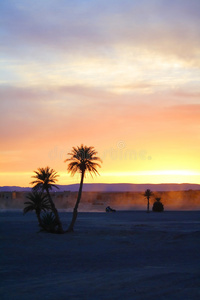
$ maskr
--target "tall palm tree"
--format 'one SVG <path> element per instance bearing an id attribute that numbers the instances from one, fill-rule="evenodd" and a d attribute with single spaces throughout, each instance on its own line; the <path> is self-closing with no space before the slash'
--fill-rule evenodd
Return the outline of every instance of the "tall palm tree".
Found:
<path id="1" fill-rule="evenodd" d="M 46 168 L 38 168 L 38 170 L 33 172 L 35 172 L 36 175 L 31 177 L 37 179 L 31 182 L 32 185 L 33 183 L 33 189 L 36 190 L 46 191 L 49 200 L 50 206 L 51 204 L 51 209 L 55 216 L 58 226 L 58 231 L 59 233 L 63 233 L 62 223 L 61 222 L 57 210 L 50 194 L 50 191 L 53 187 L 58 189 L 58 188 L 55 184 L 56 181 L 58 176 L 56 171 L 47 166 Z"/>
<path id="2" fill-rule="evenodd" d="M 147 199 L 147 212 L 149 212 L 149 202 L 150 198 L 153 194 L 153 192 L 149 189 L 147 189 L 144 194 L 144 195 Z"/>
<path id="3" fill-rule="evenodd" d="M 73 147 L 71 152 L 67 154 L 71 156 L 71 157 L 65 160 L 65 162 L 69 162 L 67 170 L 73 176 L 76 172 L 80 173 L 81 177 L 79 190 L 77 199 L 73 212 L 72 220 L 68 229 L 68 232 L 72 232 L 74 229 L 74 225 L 77 217 L 78 211 L 78 207 L 81 199 L 83 183 L 86 172 L 88 172 L 92 175 L 99 175 L 98 170 L 97 172 L 97 167 L 101 167 L 99 163 L 97 162 L 102 162 L 100 158 L 95 155 L 97 155 L 97 151 L 92 146 L 88 147 L 82 144 L 80 147 Z"/>
<path id="4" fill-rule="evenodd" d="M 24 207 L 23 213 L 25 214 L 30 211 L 35 211 L 38 221 L 40 227 L 43 227 L 42 221 L 40 215 L 42 211 L 46 212 L 46 211 L 51 209 L 51 207 L 48 200 L 47 195 L 43 194 L 41 193 L 43 192 L 34 191 L 31 193 L 29 193 L 26 197 L 30 200 L 23 203 L 27 206 Z"/>

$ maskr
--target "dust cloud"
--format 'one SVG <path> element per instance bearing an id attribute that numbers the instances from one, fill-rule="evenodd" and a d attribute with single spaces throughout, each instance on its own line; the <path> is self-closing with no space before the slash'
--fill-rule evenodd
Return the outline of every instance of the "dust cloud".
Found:
<path id="1" fill-rule="evenodd" d="M 108 206 L 117 210 L 146 210 L 147 206 L 147 200 L 144 196 L 144 192 L 83 192 L 81 200 L 79 207 L 79 211 L 105 211 L 105 208 Z M 150 209 L 152 209 L 153 204 L 158 196 L 159 197 L 164 206 L 164 210 L 200 210 L 200 190 L 187 190 L 185 191 L 153 191 L 153 195 L 150 199 Z M 24 209 L 24 202 L 27 201 L 27 192 L 15 192 L 5 193 L 1 192 L 0 203 L 0 209 Z M 57 208 L 62 209 L 68 211 L 72 211 L 76 201 L 78 193 L 66 191 L 67 192 L 60 192 L 52 193 L 52 197 L 54 201 Z"/>

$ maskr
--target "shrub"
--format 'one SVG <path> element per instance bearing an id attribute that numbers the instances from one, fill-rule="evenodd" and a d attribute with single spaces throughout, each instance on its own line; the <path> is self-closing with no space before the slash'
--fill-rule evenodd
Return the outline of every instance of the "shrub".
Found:
<path id="1" fill-rule="evenodd" d="M 58 225 L 58 222 L 57 222 L 55 217 L 53 213 L 51 212 L 47 212 L 43 214 L 41 219 L 42 221 L 42 225 L 43 229 L 47 231 L 47 232 L 56 233 L 58 228 L 57 229 Z"/>
<path id="2" fill-rule="evenodd" d="M 156 198 L 156 201 L 154 202 L 152 210 L 155 212 L 160 212 L 164 211 L 164 205 L 160 202 L 161 198 Z"/>

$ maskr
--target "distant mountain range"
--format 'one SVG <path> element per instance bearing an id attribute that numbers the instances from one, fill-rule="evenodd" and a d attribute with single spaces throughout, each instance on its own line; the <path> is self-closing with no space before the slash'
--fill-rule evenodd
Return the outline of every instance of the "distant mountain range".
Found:
<path id="1" fill-rule="evenodd" d="M 94 183 L 95 184 L 85 183 L 83 186 L 83 191 L 92 192 L 142 192 L 146 190 L 147 189 L 149 189 L 153 191 L 174 191 L 195 190 L 200 190 L 200 184 L 190 184 L 186 183 L 182 184 L 123 184 L 125 183 L 116 184 Z M 0 186 L 0 191 L 5 191 L 9 192 L 14 191 L 31 191 L 31 188 L 27 187 L 11 186 L 2 186 L 1 188 Z M 79 187 L 79 184 L 73 184 L 71 185 L 58 185 L 59 189 L 59 190 L 55 189 L 55 191 L 69 191 L 74 192 L 78 191 Z"/>

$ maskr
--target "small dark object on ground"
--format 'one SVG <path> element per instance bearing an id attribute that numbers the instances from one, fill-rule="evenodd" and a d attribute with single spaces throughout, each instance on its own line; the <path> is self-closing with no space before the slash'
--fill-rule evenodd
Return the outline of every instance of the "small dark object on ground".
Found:
<path id="1" fill-rule="evenodd" d="M 111 208 L 112 207 L 108 206 L 106 208 L 106 212 L 116 212 L 116 210 Z"/>
<path id="2" fill-rule="evenodd" d="M 164 210 L 164 205 L 160 202 L 161 198 L 156 198 L 156 201 L 154 202 L 152 210 L 155 212 L 163 212 Z"/>

